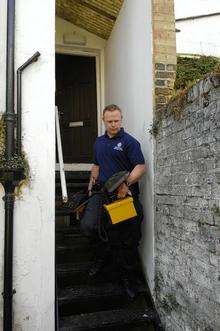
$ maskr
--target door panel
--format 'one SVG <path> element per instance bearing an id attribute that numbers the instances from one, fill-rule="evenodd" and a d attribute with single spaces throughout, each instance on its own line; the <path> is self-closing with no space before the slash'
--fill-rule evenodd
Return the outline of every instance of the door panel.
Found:
<path id="1" fill-rule="evenodd" d="M 56 104 L 60 113 L 61 134 L 63 149 L 64 163 L 88 163 L 92 162 L 93 146 L 97 133 L 97 110 L 96 87 L 96 82 L 95 57 L 87 57 L 64 55 L 57 54 L 56 57 Z"/>

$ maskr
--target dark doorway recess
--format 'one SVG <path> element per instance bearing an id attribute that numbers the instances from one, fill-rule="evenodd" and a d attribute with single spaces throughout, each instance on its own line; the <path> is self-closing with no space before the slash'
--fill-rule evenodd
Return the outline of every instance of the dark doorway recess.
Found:
<path id="1" fill-rule="evenodd" d="M 92 161 L 93 144 L 97 135 L 97 103 L 96 80 L 96 64 L 95 57 L 80 56 L 76 56 L 60 54 L 56 54 L 56 102 L 60 115 L 60 123 L 63 152 L 64 163 L 91 163 Z"/>

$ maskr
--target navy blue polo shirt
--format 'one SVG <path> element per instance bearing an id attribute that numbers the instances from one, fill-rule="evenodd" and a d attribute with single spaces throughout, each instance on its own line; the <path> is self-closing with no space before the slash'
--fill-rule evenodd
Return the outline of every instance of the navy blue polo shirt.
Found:
<path id="1" fill-rule="evenodd" d="M 115 173 L 125 170 L 131 172 L 136 165 L 140 164 L 144 164 L 145 162 L 141 149 L 140 144 L 136 139 L 129 134 L 125 132 L 122 127 L 119 132 L 114 136 L 110 138 L 107 133 L 97 138 L 95 142 L 94 149 L 94 164 L 99 165 L 99 173 L 98 182 L 104 183 Z M 139 190 L 138 183 L 136 183 L 130 186 L 131 194 L 138 194 Z"/>

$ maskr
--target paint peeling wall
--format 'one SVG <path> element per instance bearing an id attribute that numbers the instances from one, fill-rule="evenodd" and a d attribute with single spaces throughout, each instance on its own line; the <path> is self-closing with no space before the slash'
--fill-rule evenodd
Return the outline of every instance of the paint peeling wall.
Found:
<path id="1" fill-rule="evenodd" d="M 126 0 L 123 5 L 109 40 L 108 39 L 106 50 L 106 72 L 106 87 L 105 91 L 106 95 L 106 103 L 116 103 L 122 108 L 124 116 L 123 121 L 123 126 L 141 142 L 143 152 L 147 162 L 147 173 L 141 182 L 142 200 L 145 212 L 145 222 L 143 226 L 142 253 L 142 259 L 151 289 L 153 289 L 154 276 L 153 241 L 153 197 L 152 193 L 153 189 L 153 166 L 152 162 L 153 156 L 153 144 L 148 130 L 152 122 L 153 112 L 152 90 L 153 86 L 152 67 L 152 46 L 151 1 L 142 0 L 134 1 Z"/>
<path id="2" fill-rule="evenodd" d="M 26 69 L 23 74 L 23 147 L 29 161 L 31 178 L 29 187 L 24 188 L 22 198 L 15 201 L 14 234 L 14 287 L 16 291 L 13 302 L 14 306 L 14 330 L 24 331 L 39 330 L 43 331 L 54 330 L 54 202 L 55 143 L 54 121 L 55 117 L 54 110 L 55 76 L 54 65 L 55 27 L 55 1 L 51 0 L 44 1 L 26 0 L 18 0 L 16 4 L 15 63 L 15 70 L 37 51 L 41 53 L 39 60 Z M 5 54 L 6 32 L 6 0 L 1 0 L 0 5 L 0 28 L 1 32 L 0 47 L 0 67 L 4 69 L 0 71 L 0 112 L 5 111 Z M 3 284 L 3 250 L 4 208 L 2 199 L 0 199 L 0 259 L 0 292 L 2 292 Z M 0 297 L 0 320 L 2 324 L 2 297 Z M 3 192 L 1 187 L 0 192 L 2 198 Z"/>

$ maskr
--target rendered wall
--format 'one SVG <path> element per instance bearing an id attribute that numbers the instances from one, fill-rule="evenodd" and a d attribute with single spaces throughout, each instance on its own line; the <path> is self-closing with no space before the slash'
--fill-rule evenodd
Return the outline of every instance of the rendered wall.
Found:
<path id="1" fill-rule="evenodd" d="M 151 289 L 153 288 L 154 270 L 153 252 L 154 248 L 153 217 L 153 184 L 153 167 L 152 163 L 153 155 L 153 144 L 148 130 L 152 122 L 153 114 L 152 87 L 153 89 L 152 64 L 152 37 L 151 14 L 151 1 L 143 0 L 133 1 L 125 0 L 111 35 L 107 43 L 105 54 L 105 71 L 106 77 L 105 82 L 106 104 L 113 103 L 117 104 L 122 108 L 123 114 L 123 124 L 126 130 L 137 138 L 141 143 L 143 152 L 147 162 L 147 173 L 141 182 L 142 200 L 144 206 L 145 216 L 145 220 L 142 231 L 143 235 L 141 248 L 142 258 L 146 273 Z"/>
<path id="2" fill-rule="evenodd" d="M 177 53 L 209 55 L 220 57 L 220 12 L 218 16 L 205 17 L 197 19 L 191 19 L 189 20 L 176 22 L 176 28 L 180 30 L 180 32 L 176 33 Z M 219 13 L 220 11 L 220 2 L 219 4 Z"/>
<path id="3" fill-rule="evenodd" d="M 155 179 L 155 250 L 156 254 L 155 277 L 156 305 L 167 330 L 178 331 L 182 330 L 195 331 L 220 330 L 220 280 L 219 276 L 220 250 L 220 117 L 220 75 L 208 77 L 195 85 L 182 100 L 178 99 L 169 105 L 159 128 L 159 133 L 156 138 Z"/>
<path id="4" fill-rule="evenodd" d="M 58 17 L 56 17 L 56 45 L 66 46 L 70 49 L 100 49 L 100 50 L 104 48 L 107 41 L 83 29 L 78 27 L 73 24 Z M 86 44 L 80 45 L 80 40 L 78 45 L 74 43 L 74 34 L 85 38 L 85 43 Z M 64 35 L 67 34 L 72 34 L 73 38 L 73 44 L 65 44 L 64 39 Z"/>
<path id="5" fill-rule="evenodd" d="M 178 18 L 193 16 L 200 15 L 204 15 L 212 13 L 219 12 L 220 10 L 220 4 L 219 0 L 194 0 L 190 2 L 190 5 L 186 5 L 186 3 L 181 0 L 174 0 L 175 8 L 175 17 Z"/>
<path id="6" fill-rule="evenodd" d="M 30 167 L 30 185 L 23 189 L 22 197 L 15 200 L 14 223 L 14 269 L 13 286 L 16 290 L 13 300 L 13 310 L 14 330 L 24 331 L 37 330 L 45 331 L 54 330 L 54 213 L 55 209 L 54 204 L 55 142 L 54 121 L 55 117 L 54 108 L 55 79 L 54 74 L 55 14 L 55 1 L 51 0 L 44 1 L 26 0 L 18 0 L 16 4 L 15 58 L 15 70 L 37 51 L 41 53 L 39 60 L 26 69 L 23 74 L 23 150 L 26 152 Z M 0 28 L 1 32 L 0 45 L 0 64 L 1 68 L 0 75 L 0 111 L 5 112 L 5 72 L 6 18 L 6 0 L 1 0 L 0 5 Z M 0 292 L 3 292 L 4 216 L 4 207 L 3 202 L 0 198 Z M 0 296 L 0 329 L 2 329 L 2 296 Z M 4 194 L 1 186 L 0 191 L 1 198 Z"/>

